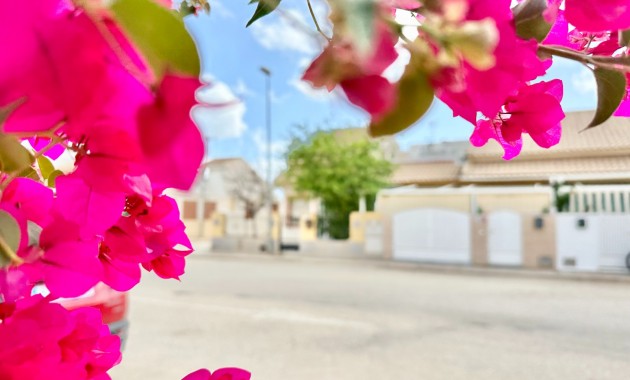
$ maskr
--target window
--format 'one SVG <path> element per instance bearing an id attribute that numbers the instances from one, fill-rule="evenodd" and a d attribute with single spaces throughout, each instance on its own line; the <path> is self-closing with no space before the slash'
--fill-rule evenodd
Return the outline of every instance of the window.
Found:
<path id="1" fill-rule="evenodd" d="M 196 219 L 197 213 L 197 205 L 195 201 L 194 201 L 187 200 L 183 202 L 183 207 L 182 218 L 185 219 Z"/>
<path id="2" fill-rule="evenodd" d="M 204 219 L 211 219 L 212 215 L 214 212 L 216 208 L 216 204 L 213 202 L 205 202 L 204 211 Z"/>

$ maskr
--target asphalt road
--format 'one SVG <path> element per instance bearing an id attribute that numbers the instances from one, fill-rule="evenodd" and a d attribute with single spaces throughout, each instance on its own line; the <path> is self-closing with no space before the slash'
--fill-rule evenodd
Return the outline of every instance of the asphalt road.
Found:
<path id="1" fill-rule="evenodd" d="M 123 363 L 111 373 L 115 380 L 177 380 L 190 371 L 202 367 L 240 366 L 253 372 L 255 380 L 378 380 L 393 379 L 417 380 L 571 379 L 630 379 L 630 285 L 626 283 L 594 283 L 525 278 L 482 277 L 459 274 L 441 274 L 384 268 L 374 264 L 304 260 L 230 259 L 199 256 L 189 261 L 188 272 L 180 282 L 159 280 L 148 274 L 131 296 L 131 333 Z"/>

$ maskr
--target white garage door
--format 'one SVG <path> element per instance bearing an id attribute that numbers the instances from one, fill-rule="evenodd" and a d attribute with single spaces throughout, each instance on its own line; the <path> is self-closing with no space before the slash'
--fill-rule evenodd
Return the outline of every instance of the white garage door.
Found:
<path id="1" fill-rule="evenodd" d="M 597 215 L 566 213 L 561 213 L 556 216 L 557 269 L 563 271 L 594 271 L 598 270 L 598 259 L 600 247 L 600 243 L 601 218 Z"/>
<path id="2" fill-rule="evenodd" d="M 446 263 L 469 264 L 471 260 L 470 218 L 468 214 L 454 211 L 435 209 L 418 209 L 399 213 L 393 217 L 393 255 L 395 260 L 407 260 Z"/>
<path id="3" fill-rule="evenodd" d="M 556 221 L 557 266 L 558 270 L 573 271 L 610 271 L 627 273 L 626 256 L 630 251 L 630 215 L 562 213 L 557 216 Z"/>
<path id="4" fill-rule="evenodd" d="M 599 271 L 610 271 L 627 273 L 628 269 L 626 266 L 626 257 L 630 252 L 630 216 L 626 215 L 601 215 L 600 241 L 600 254 L 598 260 Z"/>
<path id="5" fill-rule="evenodd" d="M 522 227 L 521 216 L 517 213 L 509 211 L 499 211 L 488 214 L 488 257 L 490 265 L 507 266 L 519 266 L 523 264 L 522 239 Z"/>

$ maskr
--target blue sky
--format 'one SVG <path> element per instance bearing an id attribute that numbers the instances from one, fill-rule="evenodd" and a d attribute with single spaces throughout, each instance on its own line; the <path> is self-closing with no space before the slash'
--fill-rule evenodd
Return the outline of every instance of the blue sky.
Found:
<path id="1" fill-rule="evenodd" d="M 316 35 L 304 1 L 286 0 L 281 3 L 280 10 L 245 29 L 245 25 L 256 6 L 249 6 L 247 0 L 214 0 L 212 14 L 186 18 L 187 25 L 197 42 L 202 58 L 202 78 L 212 83 L 211 87 L 203 89 L 199 96 L 201 100 L 212 101 L 240 100 L 239 104 L 217 111 L 199 111 L 193 116 L 210 137 L 209 153 L 211 158 L 244 157 L 257 170 L 264 170 L 265 144 L 265 79 L 259 68 L 263 65 L 273 71 L 272 80 L 272 153 L 274 157 L 274 173 L 282 167 L 281 156 L 294 126 L 299 124 L 322 128 L 336 128 L 366 125 L 368 118 L 365 113 L 348 104 L 341 94 L 313 90 L 299 80 L 304 69 L 323 47 Z M 468 139 L 473 127 L 460 119 L 454 119 L 449 109 L 443 104 L 435 102 L 428 114 L 415 126 L 399 135 L 397 139 L 402 148 L 417 144 Z M 587 69 L 570 61 L 558 60 L 549 71 L 548 77 L 564 79 L 565 87 L 564 108 L 568 111 L 594 108 L 596 103 L 595 83 Z M 327 11 L 322 0 L 313 0 L 319 20 L 324 19 Z"/>

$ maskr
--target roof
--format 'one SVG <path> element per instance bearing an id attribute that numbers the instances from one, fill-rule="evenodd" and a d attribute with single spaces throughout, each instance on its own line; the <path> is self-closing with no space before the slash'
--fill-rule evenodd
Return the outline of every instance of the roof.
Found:
<path id="1" fill-rule="evenodd" d="M 418 162 L 414 163 L 400 164 L 395 168 L 391 178 L 391 182 L 396 185 L 417 184 L 431 185 L 452 183 L 457 181 L 459 173 L 459 164 L 454 161 L 431 161 L 429 162 Z"/>
<path id="2" fill-rule="evenodd" d="M 238 182 L 237 179 L 245 177 L 249 178 L 253 181 L 258 182 L 264 182 L 258 174 L 245 160 L 239 157 L 234 158 L 223 158 L 210 160 L 202 164 L 202 168 L 208 168 L 211 176 L 215 176 L 218 175 L 223 177 L 230 182 Z"/>
<path id="3" fill-rule="evenodd" d="M 213 159 L 202 164 L 202 166 L 213 168 L 222 167 L 229 165 L 236 165 L 247 164 L 242 158 L 238 157 L 233 157 L 235 158 L 225 158 Z"/>
<path id="4" fill-rule="evenodd" d="M 584 130 L 594 116 L 594 111 L 569 112 L 563 123 L 563 133 L 560 143 L 550 149 L 539 148 L 529 137 L 524 138 L 524 145 L 521 154 L 512 160 L 506 161 L 501 158 L 503 153 L 502 148 L 494 140 L 480 148 L 469 147 L 467 159 L 461 170 L 460 181 L 465 183 L 486 182 L 517 182 L 548 181 L 553 178 L 580 181 L 630 182 L 630 118 L 612 118 L 599 127 Z"/>
<path id="5" fill-rule="evenodd" d="M 630 156 L 613 156 L 609 157 L 585 157 L 531 160 L 518 160 L 507 162 L 496 161 L 480 162 L 465 162 L 459 180 L 464 183 L 487 182 L 546 182 L 554 178 L 559 179 L 582 181 L 602 181 L 607 180 L 626 181 L 630 182 Z"/>
<path id="6" fill-rule="evenodd" d="M 593 111 L 569 112 L 563 123 L 563 135 L 559 144 L 550 149 L 539 148 L 529 137 L 525 136 L 523 150 L 518 157 L 508 161 L 502 160 L 503 150 L 496 141 L 490 141 L 486 146 L 479 148 L 468 146 L 465 162 L 460 165 L 457 161 L 441 158 L 420 150 L 414 162 L 406 162 L 399 165 L 392 176 L 392 183 L 399 185 L 415 184 L 421 185 L 469 184 L 474 183 L 518 183 L 547 182 L 553 179 L 577 182 L 617 182 L 630 183 L 630 118 L 612 118 L 601 126 L 585 130 L 594 115 Z"/>

